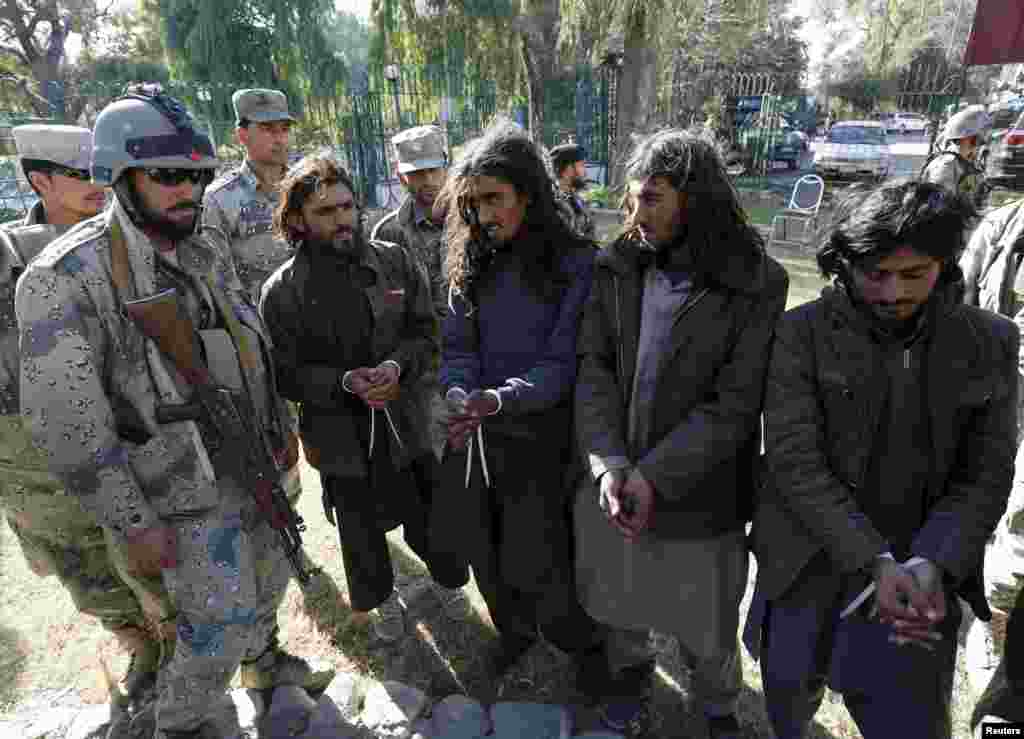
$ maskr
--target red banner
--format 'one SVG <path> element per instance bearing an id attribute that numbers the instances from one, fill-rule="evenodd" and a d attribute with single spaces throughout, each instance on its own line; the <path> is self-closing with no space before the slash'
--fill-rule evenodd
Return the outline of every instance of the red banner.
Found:
<path id="1" fill-rule="evenodd" d="M 965 56 L 966 66 L 1003 64 L 1024 62 L 1024 2 L 1020 0 L 978 0 L 976 12 Z"/>

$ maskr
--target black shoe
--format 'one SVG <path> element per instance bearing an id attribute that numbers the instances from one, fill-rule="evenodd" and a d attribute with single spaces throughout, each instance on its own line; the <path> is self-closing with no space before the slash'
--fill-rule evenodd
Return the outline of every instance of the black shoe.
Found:
<path id="1" fill-rule="evenodd" d="M 519 637 L 499 637 L 488 649 L 485 656 L 486 668 L 489 675 L 494 679 L 500 678 L 530 649 L 534 642 L 531 640 Z"/>
<path id="2" fill-rule="evenodd" d="M 727 714 L 729 715 L 718 717 L 708 717 L 709 739 L 743 739 L 744 735 L 742 728 L 734 714 Z"/>

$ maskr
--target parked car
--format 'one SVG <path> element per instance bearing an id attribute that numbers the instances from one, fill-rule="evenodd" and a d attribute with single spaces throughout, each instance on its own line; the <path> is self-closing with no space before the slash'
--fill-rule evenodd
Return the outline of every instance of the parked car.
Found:
<path id="1" fill-rule="evenodd" d="M 1024 113 L 1021 113 L 1009 128 L 996 139 L 991 142 L 985 166 L 985 178 L 991 184 L 1001 185 L 1017 189 L 1024 189 Z"/>
<path id="2" fill-rule="evenodd" d="M 884 125 L 876 121 L 842 121 L 834 124 L 822 143 L 817 146 L 813 162 L 814 171 L 821 176 L 834 178 L 847 177 L 881 179 L 889 175 L 891 167 L 891 155 Z"/>
<path id="3" fill-rule="evenodd" d="M 917 113 L 898 112 L 890 118 L 886 119 L 885 126 L 888 132 L 896 132 L 902 134 L 912 133 L 916 132 L 923 133 L 927 130 L 928 124 L 927 119 Z"/>

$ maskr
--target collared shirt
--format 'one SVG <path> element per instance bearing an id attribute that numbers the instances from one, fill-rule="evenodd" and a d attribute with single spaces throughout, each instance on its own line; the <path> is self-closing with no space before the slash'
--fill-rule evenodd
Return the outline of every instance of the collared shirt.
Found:
<path id="1" fill-rule="evenodd" d="M 279 201 L 279 195 L 276 188 L 268 189 L 261 184 L 247 159 L 241 167 L 215 182 L 209 187 L 204 198 L 203 223 L 220 229 L 229 242 L 232 260 L 242 283 L 254 304 L 258 303 L 260 288 L 267 277 L 293 254 L 293 248 L 286 242 L 274 236 L 272 232 L 273 213 Z"/>

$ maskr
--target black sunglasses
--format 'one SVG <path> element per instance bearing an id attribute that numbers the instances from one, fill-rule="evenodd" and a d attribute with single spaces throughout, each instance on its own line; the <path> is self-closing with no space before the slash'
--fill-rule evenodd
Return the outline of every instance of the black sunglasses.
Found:
<path id="1" fill-rule="evenodd" d="M 214 172 L 209 169 L 169 168 L 147 168 L 142 170 L 151 181 L 164 186 L 179 186 L 187 180 L 194 185 L 208 185 L 213 179 Z"/>
<path id="2" fill-rule="evenodd" d="M 77 180 L 87 182 L 91 180 L 91 176 L 88 169 L 77 169 L 58 165 L 53 167 L 50 171 L 51 174 L 56 175 L 60 175 Z"/>

